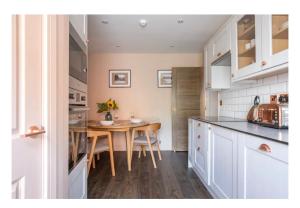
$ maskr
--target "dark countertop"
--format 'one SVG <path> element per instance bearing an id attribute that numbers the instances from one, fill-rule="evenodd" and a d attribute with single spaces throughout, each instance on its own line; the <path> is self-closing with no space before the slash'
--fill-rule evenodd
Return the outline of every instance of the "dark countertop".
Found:
<path id="1" fill-rule="evenodd" d="M 193 119 L 201 121 L 229 129 L 255 136 L 261 137 L 262 138 L 271 140 L 285 144 L 288 144 L 288 129 L 277 129 L 266 127 L 261 126 L 257 124 L 250 123 L 245 120 L 225 117 L 191 117 L 191 119 Z"/>
<path id="2" fill-rule="evenodd" d="M 240 119 L 229 117 L 225 117 L 219 116 L 221 117 L 215 116 L 193 116 L 189 118 L 193 119 L 198 120 L 209 123 L 214 122 L 245 122 L 248 121 L 244 119 Z"/>

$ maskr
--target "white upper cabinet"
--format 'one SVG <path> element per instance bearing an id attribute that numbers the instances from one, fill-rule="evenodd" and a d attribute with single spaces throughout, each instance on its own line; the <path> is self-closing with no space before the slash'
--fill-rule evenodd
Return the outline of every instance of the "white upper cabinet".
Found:
<path id="1" fill-rule="evenodd" d="M 237 134 L 236 132 L 219 127 L 213 125 L 211 128 L 211 139 L 210 137 L 211 143 L 211 188 L 218 198 L 237 198 Z"/>
<path id="2" fill-rule="evenodd" d="M 263 19 L 262 36 L 263 50 L 262 52 L 264 64 L 263 69 L 266 69 L 288 63 L 288 15 L 264 15 Z"/>
<path id="3" fill-rule="evenodd" d="M 257 198 L 265 199 L 278 198 L 288 198 L 288 145 L 282 144 L 243 134 L 239 134 L 238 139 L 239 143 L 238 164 L 238 198 Z"/>
<path id="4" fill-rule="evenodd" d="M 87 44 L 88 37 L 87 34 L 87 15 L 69 15 L 69 20 L 72 25 L 79 35 L 85 44 Z"/>
<path id="5" fill-rule="evenodd" d="M 215 35 L 212 42 L 213 42 L 213 61 L 217 59 L 223 55 L 230 50 L 230 24 L 226 23 Z"/>
<path id="6" fill-rule="evenodd" d="M 254 79 L 257 77 L 271 73 L 287 70 L 288 56 L 288 15 L 240 15 L 234 17 L 232 31 L 231 35 L 232 47 L 232 82 L 247 79 Z"/>
<path id="7" fill-rule="evenodd" d="M 231 74 L 230 60 L 230 56 L 228 56 L 229 61 L 225 65 L 219 64 L 211 64 L 214 62 L 223 58 L 225 54 L 229 52 L 231 48 L 231 42 L 230 37 L 231 25 L 229 21 L 223 25 L 207 44 L 204 49 L 204 62 L 206 82 L 206 88 L 218 90 L 221 89 L 226 89 L 230 88 L 231 80 L 230 78 Z"/>
<path id="8" fill-rule="evenodd" d="M 261 70 L 262 65 L 263 67 L 262 58 L 262 23 L 263 15 L 239 15 L 234 17 L 233 21 L 232 34 L 232 80 L 240 79 L 241 78 L 255 73 Z"/>

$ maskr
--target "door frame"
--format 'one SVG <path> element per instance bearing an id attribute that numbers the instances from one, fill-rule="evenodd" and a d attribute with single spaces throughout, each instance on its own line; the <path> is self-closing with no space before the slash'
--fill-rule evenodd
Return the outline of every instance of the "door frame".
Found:
<path id="1" fill-rule="evenodd" d="M 48 124 L 47 122 L 48 135 L 46 143 L 43 147 L 44 159 L 43 157 L 45 174 L 45 186 L 44 191 L 45 193 L 44 198 L 68 198 L 68 95 L 69 81 L 68 77 L 69 71 L 69 17 L 66 15 L 44 15 L 44 41 L 47 41 L 44 53 L 44 62 L 47 73 L 44 82 L 46 85 L 44 95 L 49 95 L 45 98 L 48 104 L 46 111 L 48 111 Z"/>

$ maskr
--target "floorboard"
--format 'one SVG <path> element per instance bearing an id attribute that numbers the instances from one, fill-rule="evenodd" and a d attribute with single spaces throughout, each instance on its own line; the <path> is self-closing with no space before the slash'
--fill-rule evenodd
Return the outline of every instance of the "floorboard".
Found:
<path id="1" fill-rule="evenodd" d="M 211 196 L 196 175 L 193 170 L 187 167 L 187 152 L 162 151 L 162 160 L 159 162 L 157 154 L 155 154 L 157 161 L 157 169 L 154 168 L 152 162 L 149 152 L 147 152 L 146 158 L 142 155 L 140 159 L 138 159 L 137 151 L 133 154 L 132 171 L 128 173 L 127 166 L 126 152 L 114 152 L 115 162 L 116 176 L 112 178 L 110 169 L 109 156 L 107 152 L 101 153 L 100 160 L 96 160 L 96 169 L 91 168 L 90 174 L 88 180 L 88 198 L 99 199 L 178 199 L 191 198 L 206 199 L 211 198 Z"/>

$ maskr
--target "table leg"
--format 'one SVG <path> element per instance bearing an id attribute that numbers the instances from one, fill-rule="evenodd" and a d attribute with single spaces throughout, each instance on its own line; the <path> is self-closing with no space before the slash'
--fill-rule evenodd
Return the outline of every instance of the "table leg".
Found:
<path id="1" fill-rule="evenodd" d="M 92 145 L 89 157 L 88 164 L 88 171 L 87 175 L 89 175 L 89 170 L 90 172 L 91 165 L 93 158 L 96 144 L 97 138 L 97 136 L 93 136 L 92 139 Z"/>
<path id="2" fill-rule="evenodd" d="M 126 138 L 127 154 L 127 159 L 128 167 L 128 171 L 131 171 L 131 155 L 130 157 L 131 153 L 131 147 L 130 149 L 131 144 L 130 139 L 131 141 L 130 136 L 130 131 L 128 131 L 130 130 L 126 131 Z"/>

